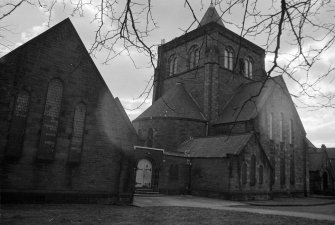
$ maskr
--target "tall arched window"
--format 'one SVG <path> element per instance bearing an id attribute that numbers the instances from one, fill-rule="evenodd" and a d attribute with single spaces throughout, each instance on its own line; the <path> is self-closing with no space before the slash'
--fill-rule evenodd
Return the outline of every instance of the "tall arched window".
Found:
<path id="1" fill-rule="evenodd" d="M 289 124 L 289 144 L 293 144 L 293 138 L 294 136 L 293 133 L 294 135 L 293 130 L 293 123 L 292 119 L 290 119 Z"/>
<path id="2" fill-rule="evenodd" d="M 284 137 L 284 128 L 283 130 L 284 126 L 284 114 L 282 113 L 280 113 L 280 119 L 279 123 L 280 121 L 279 128 L 279 134 L 280 142 L 283 142 L 284 140 L 283 135 Z"/>
<path id="3" fill-rule="evenodd" d="M 286 171 L 285 167 L 286 169 L 285 162 L 285 158 L 282 156 L 280 159 L 280 181 L 281 185 L 285 185 L 286 181 L 286 174 L 285 169 Z"/>
<path id="4" fill-rule="evenodd" d="M 256 159 L 255 155 L 253 155 L 251 156 L 250 169 L 250 186 L 251 186 L 255 185 L 256 181 Z"/>
<path id="5" fill-rule="evenodd" d="M 190 69 L 192 69 L 198 66 L 200 55 L 200 51 L 197 46 L 193 46 L 190 51 L 189 53 Z"/>
<path id="6" fill-rule="evenodd" d="M 69 161 L 73 163 L 77 163 L 80 162 L 80 158 L 82 150 L 83 140 L 85 122 L 86 112 L 86 108 L 85 104 L 81 103 L 80 103 L 76 105 L 73 121 L 73 127 L 70 151 Z"/>
<path id="7" fill-rule="evenodd" d="M 294 158 L 294 154 L 292 153 L 290 160 L 290 184 L 293 185 L 295 184 L 295 167 Z"/>
<path id="8" fill-rule="evenodd" d="M 230 70 L 233 70 L 234 56 L 234 52 L 232 48 L 230 47 L 229 47 L 224 50 L 224 68 L 226 68 Z"/>
<path id="9" fill-rule="evenodd" d="M 9 131 L 7 144 L 6 147 L 6 156 L 9 157 L 18 157 L 21 155 L 26 125 L 26 121 L 28 116 L 28 112 L 30 97 L 29 93 L 25 91 L 21 90 L 18 94 L 16 98 L 13 114 Z"/>
<path id="10" fill-rule="evenodd" d="M 241 179 L 243 185 L 244 183 L 244 186 L 247 182 L 247 165 L 245 162 L 242 164 L 241 173 Z"/>
<path id="11" fill-rule="evenodd" d="M 261 164 L 259 167 L 259 184 L 263 184 L 263 167 Z"/>
<path id="12" fill-rule="evenodd" d="M 252 78 L 253 78 L 253 59 L 249 56 L 245 58 L 244 61 L 244 73 L 245 77 Z"/>
<path id="13" fill-rule="evenodd" d="M 56 143 L 59 117 L 61 106 L 63 87 L 62 82 L 58 79 L 54 79 L 50 81 L 47 93 L 44 112 L 43 118 L 43 122 L 41 130 L 41 134 L 40 143 L 37 155 L 38 159 L 42 159 L 51 160 L 54 158 L 54 154 Z"/>
<path id="14" fill-rule="evenodd" d="M 269 114 L 268 125 L 268 129 L 269 139 L 272 140 L 273 138 L 273 113 L 271 113 Z"/>
<path id="15" fill-rule="evenodd" d="M 146 144 L 147 147 L 153 147 L 153 129 L 151 128 L 148 129 Z"/>
<path id="16" fill-rule="evenodd" d="M 178 58 L 174 55 L 172 55 L 169 60 L 169 75 L 172 76 L 172 75 L 177 74 L 178 64 Z"/>

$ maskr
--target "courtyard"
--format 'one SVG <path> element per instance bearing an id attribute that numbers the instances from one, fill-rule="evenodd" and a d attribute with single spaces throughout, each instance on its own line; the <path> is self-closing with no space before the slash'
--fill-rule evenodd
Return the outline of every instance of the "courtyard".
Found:
<path id="1" fill-rule="evenodd" d="M 335 223 L 335 199 L 305 198 L 291 199 L 277 199 L 272 201 L 262 202 L 239 202 L 222 200 L 190 196 L 168 196 L 160 195 L 155 197 L 141 196 L 135 197 L 133 206 L 120 206 L 100 204 L 6 204 L 1 206 L 1 224 L 12 224 L 16 225 L 26 224 L 31 225 L 54 224 L 143 224 L 147 225 L 156 224 L 223 224 L 227 225 L 234 224 L 301 224 L 326 225 Z"/>

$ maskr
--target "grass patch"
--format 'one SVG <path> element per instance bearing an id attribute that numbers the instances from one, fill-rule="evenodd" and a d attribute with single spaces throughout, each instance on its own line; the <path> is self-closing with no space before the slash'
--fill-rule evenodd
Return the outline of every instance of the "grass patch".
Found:
<path id="1" fill-rule="evenodd" d="M 127 206 L 115 206 L 92 204 L 59 204 L 55 205 L 47 204 L 30 204 L 28 205 L 3 205 L 1 212 L 1 224 L 7 224 L 20 225 L 24 224 L 31 225 L 39 225 L 52 224 L 56 225 L 78 224 L 84 225 L 107 224 L 133 224 L 158 225 L 173 224 L 184 225 L 188 224 L 233 225 L 256 225 L 296 225 L 300 224 L 329 225 L 334 224 L 331 222 L 283 216 L 266 215 L 218 210 L 200 208 L 180 207 L 149 207 L 143 208 Z"/>

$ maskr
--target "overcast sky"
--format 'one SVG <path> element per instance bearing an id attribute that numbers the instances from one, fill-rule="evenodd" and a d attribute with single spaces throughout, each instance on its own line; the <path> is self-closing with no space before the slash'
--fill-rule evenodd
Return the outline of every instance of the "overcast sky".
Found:
<path id="1" fill-rule="evenodd" d="M 100 53 L 94 60 L 99 70 L 110 89 L 114 97 L 119 97 L 123 105 L 127 109 L 133 109 L 141 103 L 144 99 L 137 99 L 143 90 L 145 85 L 153 73 L 153 68 L 149 67 L 148 59 L 139 54 L 135 51 L 132 51 L 132 57 L 135 61 L 136 67 L 126 54 L 122 54 L 111 61 L 107 65 L 103 65 L 104 55 Z M 5 43 L 10 48 L 0 47 L 0 55 L 3 55 L 29 40 L 47 29 L 48 16 L 43 9 L 25 4 L 12 13 L 11 15 L 1 22 L 1 25 L 6 27 L 11 32 L 6 32 L 4 38 L 1 39 L 1 43 Z M 159 28 L 153 32 L 147 40 L 151 44 L 160 44 L 162 38 L 167 42 L 183 34 L 182 30 L 187 28 L 192 21 L 192 15 L 189 9 L 184 5 L 184 1 L 177 0 L 161 1 L 153 1 L 152 13 Z M 329 109 L 308 110 L 298 107 L 298 111 L 303 123 L 309 139 L 318 147 L 322 144 L 326 144 L 327 147 L 335 147 L 335 108 Z M 69 17 L 87 48 L 89 49 L 93 41 L 96 26 L 91 22 L 95 11 L 95 7 L 84 7 L 84 17 L 69 15 L 69 10 L 64 10 L 62 5 L 57 5 L 51 16 L 51 20 L 50 27 Z M 335 62 L 335 48 L 331 48 L 321 59 L 320 63 L 313 72 L 316 74 L 323 69 L 328 68 L 327 63 Z M 223 16 L 225 26 L 235 32 L 239 31 L 228 22 L 238 22 L 242 13 L 237 9 L 228 13 Z M 329 93 L 335 93 L 335 74 L 332 74 L 329 78 L 319 83 L 317 88 L 323 90 Z M 209 0 L 203 0 L 201 5 L 200 0 L 192 1 L 195 13 L 200 20 L 203 15 L 210 4 Z M 141 109 L 135 110 L 126 110 L 131 119 L 137 118 L 136 117 L 151 104 L 151 99 L 148 99 Z M 284 76 L 290 92 L 295 94 L 298 90 L 298 85 L 291 80 Z M 247 38 L 256 44 L 263 45 L 264 38 L 260 35 L 258 38 Z M 304 101 L 314 102 L 317 100 L 303 97 Z M 334 22 L 334 15 L 323 15 L 330 17 Z M 270 1 L 264 1 L 264 7 Z M 289 46 L 284 50 L 290 52 Z M 224 9 L 223 2 L 220 7 Z M 219 5 L 216 9 L 220 12 Z M 299 101 L 293 100 L 299 105 Z M 266 62 L 268 68 L 270 63 Z M 305 76 L 302 72 L 300 76 Z"/>

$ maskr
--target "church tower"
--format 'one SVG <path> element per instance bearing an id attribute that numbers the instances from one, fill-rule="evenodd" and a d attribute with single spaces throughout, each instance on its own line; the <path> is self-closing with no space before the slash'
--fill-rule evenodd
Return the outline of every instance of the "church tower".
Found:
<path id="1" fill-rule="evenodd" d="M 238 87 L 243 84 L 261 80 L 265 77 L 264 61 L 265 51 L 261 48 L 240 36 L 229 30 L 225 27 L 219 14 L 212 3 L 202 18 L 198 27 L 194 30 L 158 47 L 158 64 L 155 73 L 153 103 L 162 96 L 177 83 L 182 83 L 197 103 L 203 113 L 209 121 L 213 121 L 219 118 L 225 106 Z"/>

